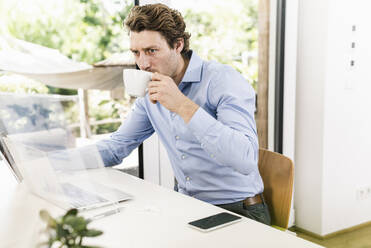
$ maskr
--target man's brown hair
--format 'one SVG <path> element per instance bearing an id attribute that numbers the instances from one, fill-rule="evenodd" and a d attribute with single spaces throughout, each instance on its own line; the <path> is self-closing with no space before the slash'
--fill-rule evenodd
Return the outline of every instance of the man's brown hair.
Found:
<path id="1" fill-rule="evenodd" d="M 189 50 L 189 42 L 190 34 L 185 31 L 186 25 L 181 14 L 176 10 L 170 8 L 163 4 L 150 4 L 142 6 L 134 6 L 131 10 L 129 14 L 124 23 L 124 24 L 130 31 L 139 32 L 144 31 L 142 30 L 156 31 L 160 32 L 167 42 L 169 46 L 173 49 L 176 41 L 180 38 L 184 38 L 184 47 L 181 53 L 184 57 Z"/>

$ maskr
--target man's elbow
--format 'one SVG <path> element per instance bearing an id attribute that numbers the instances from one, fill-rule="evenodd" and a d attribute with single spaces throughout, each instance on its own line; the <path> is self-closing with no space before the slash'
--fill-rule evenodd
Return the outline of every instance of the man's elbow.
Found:
<path id="1" fill-rule="evenodd" d="M 242 174 L 247 175 L 256 170 L 258 165 L 258 152 L 253 149 L 251 145 L 248 149 L 244 150 L 242 154 L 241 155 L 241 159 L 240 157 L 239 161 L 235 161 L 238 163 L 237 168 L 238 168 L 237 171 L 238 171 Z"/>

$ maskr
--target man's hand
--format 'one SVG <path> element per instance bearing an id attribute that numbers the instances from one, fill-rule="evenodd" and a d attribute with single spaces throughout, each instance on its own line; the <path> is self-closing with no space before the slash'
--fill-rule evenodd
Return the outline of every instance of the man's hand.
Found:
<path id="1" fill-rule="evenodd" d="M 148 88 L 149 98 L 153 104 L 154 103 L 158 102 L 166 108 L 171 111 L 176 113 L 181 116 L 187 124 L 197 110 L 199 106 L 192 101 L 181 92 L 176 84 L 173 79 L 167 76 L 157 73 L 152 73 L 152 81 L 148 84 Z"/>

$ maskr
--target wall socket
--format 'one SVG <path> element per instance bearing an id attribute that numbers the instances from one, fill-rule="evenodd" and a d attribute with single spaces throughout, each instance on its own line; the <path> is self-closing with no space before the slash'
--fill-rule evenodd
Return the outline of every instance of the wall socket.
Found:
<path id="1" fill-rule="evenodd" d="M 359 201 L 369 199 L 371 199 L 371 185 L 369 186 L 361 187 L 356 190 L 356 199 Z"/>

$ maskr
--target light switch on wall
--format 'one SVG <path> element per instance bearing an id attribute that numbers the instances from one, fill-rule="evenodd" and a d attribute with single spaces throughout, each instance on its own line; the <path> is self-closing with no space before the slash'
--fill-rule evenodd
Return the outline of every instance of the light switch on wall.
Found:
<path id="1" fill-rule="evenodd" d="M 356 25 L 352 25 L 350 30 L 350 34 L 349 55 L 349 60 L 347 66 L 347 75 L 345 81 L 345 88 L 346 90 L 350 90 L 354 88 L 355 79 L 355 75 L 356 59 L 356 48 L 357 38 L 356 33 L 357 27 Z"/>

